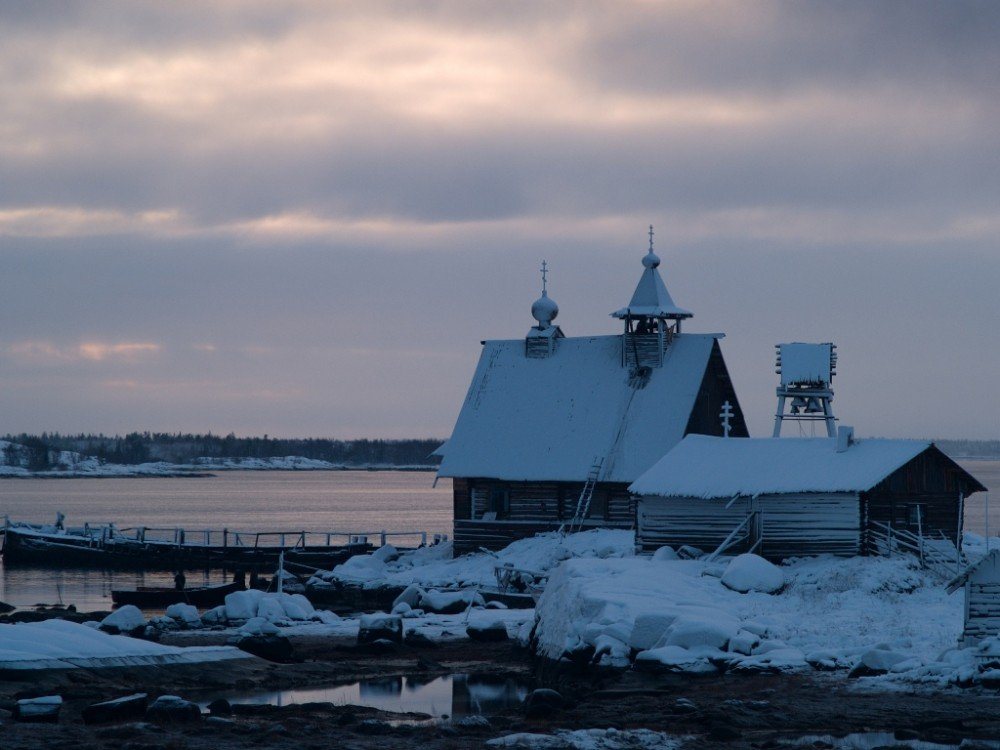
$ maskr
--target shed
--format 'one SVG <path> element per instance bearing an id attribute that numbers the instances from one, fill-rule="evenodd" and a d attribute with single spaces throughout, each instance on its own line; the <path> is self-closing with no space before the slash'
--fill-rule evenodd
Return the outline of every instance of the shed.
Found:
<path id="1" fill-rule="evenodd" d="M 1000 635 L 1000 549 L 993 549 L 978 562 L 970 566 L 948 584 L 947 590 L 949 594 L 963 587 L 965 598 L 963 634 L 961 640 L 963 644 L 974 645 L 983 639 Z"/>
<path id="2" fill-rule="evenodd" d="M 964 497 L 986 488 L 930 442 L 910 440 L 868 439 L 853 441 L 845 431 L 839 438 L 782 438 L 734 439 L 690 434 L 628 488 L 637 496 L 637 543 L 647 551 L 666 545 L 689 545 L 712 551 L 740 526 L 745 548 L 759 541 L 759 553 L 772 559 L 823 553 L 850 555 L 872 551 L 875 536 L 890 527 L 921 535 L 960 540 Z"/>

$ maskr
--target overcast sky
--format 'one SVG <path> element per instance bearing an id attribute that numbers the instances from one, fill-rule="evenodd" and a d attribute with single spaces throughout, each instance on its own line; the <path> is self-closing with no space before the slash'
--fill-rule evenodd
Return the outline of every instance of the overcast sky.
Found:
<path id="1" fill-rule="evenodd" d="M 543 258 L 551 265 L 550 288 L 567 335 L 617 333 L 610 311 L 626 304 L 640 273 L 648 223 L 654 224 L 664 277 L 676 302 L 696 313 L 687 330 L 726 332 L 723 350 L 753 434 L 769 433 L 774 404 L 773 343 L 792 340 L 835 341 L 841 355 L 834 411 L 864 435 L 1000 438 L 1000 4 L 992 2 L 470 2 L 59 2 L 0 2 L 0 431 L 205 431 L 294 436 L 448 436 L 485 339 L 524 336 Z"/>

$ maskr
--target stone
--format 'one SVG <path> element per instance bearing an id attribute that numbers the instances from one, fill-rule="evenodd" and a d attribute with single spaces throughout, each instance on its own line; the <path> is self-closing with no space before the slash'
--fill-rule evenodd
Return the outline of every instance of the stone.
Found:
<path id="1" fill-rule="evenodd" d="M 210 702 L 207 707 L 208 711 L 214 716 L 229 716 L 233 713 L 231 704 L 228 700 L 220 698 Z"/>
<path id="2" fill-rule="evenodd" d="M 235 722 L 231 719 L 213 715 L 206 718 L 205 721 L 206 724 L 223 728 L 230 728 L 235 726 Z"/>
<path id="3" fill-rule="evenodd" d="M 240 638 L 236 644 L 237 648 L 260 658 L 277 663 L 289 663 L 294 661 L 294 650 L 291 643 L 287 637 L 282 635 L 247 635 Z"/>
<path id="4" fill-rule="evenodd" d="M 44 696 L 18 700 L 14 706 L 13 717 L 16 721 L 28 723 L 57 723 L 62 704 L 62 696 Z"/>
<path id="5" fill-rule="evenodd" d="M 740 593 L 746 593 L 753 591 L 772 594 L 781 590 L 785 584 L 785 579 L 783 571 L 772 563 L 757 555 L 750 553 L 744 553 L 734 558 L 730 563 L 720 578 L 724 586 Z"/>
<path id="6" fill-rule="evenodd" d="M 416 648 L 438 648 L 438 643 L 419 631 L 414 630 L 406 633 L 404 637 L 404 643 L 408 646 Z"/>
<path id="7" fill-rule="evenodd" d="M 139 693 L 112 700 L 89 705 L 82 711 L 82 718 L 85 724 L 97 724 L 132 720 L 144 717 L 149 701 L 146 693 Z"/>
<path id="8" fill-rule="evenodd" d="M 506 627 L 503 622 L 496 621 L 482 624 L 473 623 L 468 625 L 466 629 L 469 638 L 475 641 L 484 642 L 498 642 L 508 640 L 508 633 Z"/>
<path id="9" fill-rule="evenodd" d="M 565 700 L 561 694 L 554 690 L 546 688 L 539 688 L 529 693 L 523 704 L 527 717 L 534 719 L 548 717 L 562 710 L 566 704 Z"/>
<path id="10" fill-rule="evenodd" d="M 848 673 L 848 678 L 856 678 L 886 674 L 894 665 L 906 659 L 906 655 L 882 649 L 872 649 L 864 654 L 856 665 Z"/>
<path id="11" fill-rule="evenodd" d="M 159 697 L 150 704 L 146 710 L 145 715 L 146 720 L 159 724 L 187 724 L 200 722 L 202 717 L 201 710 L 197 704 L 183 699 L 178 696 L 164 695 Z"/>
<path id="12" fill-rule="evenodd" d="M 423 589 L 415 584 L 411 584 L 404 589 L 393 601 L 393 608 L 403 603 L 407 604 L 412 609 L 417 608 L 421 597 L 424 593 Z"/>
<path id="13" fill-rule="evenodd" d="M 145 630 L 147 623 L 140 609 L 133 605 L 124 605 L 115 610 L 101 621 L 100 629 L 113 635 L 120 634 L 141 634 Z"/>
<path id="14" fill-rule="evenodd" d="M 364 615 L 360 618 L 357 642 L 360 645 L 380 640 L 387 640 L 398 644 L 403 642 L 403 629 L 402 618 L 397 615 L 376 614 L 372 615 Z"/>
<path id="15" fill-rule="evenodd" d="M 659 548 L 653 553 L 652 558 L 655 561 L 669 561 L 678 559 L 678 554 L 671 546 L 664 546 Z"/>

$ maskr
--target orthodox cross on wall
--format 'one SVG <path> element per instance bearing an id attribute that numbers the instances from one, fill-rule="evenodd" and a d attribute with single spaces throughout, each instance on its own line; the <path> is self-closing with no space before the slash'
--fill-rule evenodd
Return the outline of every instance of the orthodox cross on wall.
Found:
<path id="1" fill-rule="evenodd" d="M 724 437 L 728 438 L 730 436 L 731 426 L 731 419 L 733 416 L 733 410 L 730 401 L 726 400 L 723 405 L 719 417 L 720 415 L 724 433 Z"/>

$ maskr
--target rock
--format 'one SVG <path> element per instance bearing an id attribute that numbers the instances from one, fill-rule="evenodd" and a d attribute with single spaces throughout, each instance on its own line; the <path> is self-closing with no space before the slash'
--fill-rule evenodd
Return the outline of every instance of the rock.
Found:
<path id="1" fill-rule="evenodd" d="M 210 702 L 207 707 L 209 712 L 214 716 L 229 716 L 233 713 L 231 704 L 228 700 L 220 698 Z"/>
<path id="2" fill-rule="evenodd" d="M 202 613 L 201 618 L 203 625 L 209 626 L 222 625 L 226 623 L 226 609 L 225 605 L 221 605 Z"/>
<path id="3" fill-rule="evenodd" d="M 744 593 L 755 591 L 771 594 L 780 591 L 785 585 L 784 574 L 781 569 L 759 556 L 751 553 L 745 553 L 734 558 L 729 564 L 721 578 L 723 585 L 737 592 Z"/>
<path id="4" fill-rule="evenodd" d="M 529 693 L 523 704 L 527 717 L 533 719 L 549 717 L 563 709 L 566 703 L 562 695 L 554 690 L 546 688 L 539 688 Z"/>
<path id="5" fill-rule="evenodd" d="M 392 544 L 386 544 L 379 548 L 372 553 L 371 557 L 384 563 L 387 563 L 392 561 L 399 557 L 399 552 Z"/>
<path id="6" fill-rule="evenodd" d="M 137 693 L 120 698 L 89 705 L 82 711 L 82 718 L 85 724 L 96 724 L 140 719 L 144 716 L 149 703 L 147 693 Z"/>
<path id="7" fill-rule="evenodd" d="M 368 653 L 381 654 L 392 653 L 398 650 L 399 643 L 395 641 L 381 638 L 375 640 L 366 642 L 361 644 Z"/>
<path id="8" fill-rule="evenodd" d="M 45 696 L 43 697 L 31 698 L 18 700 L 14 706 L 13 717 L 16 721 L 30 723 L 57 723 L 62 704 L 62 696 Z"/>
<path id="9" fill-rule="evenodd" d="M 848 678 L 856 678 L 886 674 L 894 665 L 907 659 L 906 655 L 888 650 L 872 649 L 864 654 L 856 665 L 848 673 Z"/>
<path id="10" fill-rule="evenodd" d="M 750 655 L 753 651 L 760 643 L 760 639 L 757 635 L 745 630 L 740 630 L 734 637 L 730 639 L 728 646 L 729 651 L 746 655 Z"/>
<path id="11" fill-rule="evenodd" d="M 413 630 L 406 633 L 404 637 L 404 643 L 408 646 L 416 648 L 438 648 L 438 643 L 419 631 Z"/>
<path id="12" fill-rule="evenodd" d="M 294 661 L 294 651 L 291 643 L 287 637 L 280 635 L 247 635 L 240 638 L 236 644 L 237 648 L 258 657 L 277 663 L 288 663 Z"/>
<path id="13" fill-rule="evenodd" d="M 111 613 L 101 621 L 100 629 L 113 635 L 120 634 L 130 635 L 143 633 L 147 624 L 145 619 L 138 607 L 131 605 L 124 605 Z"/>
<path id="14" fill-rule="evenodd" d="M 657 561 L 666 561 L 680 559 L 677 553 L 671 546 L 664 546 L 657 549 L 652 556 L 652 560 Z"/>
<path id="15" fill-rule="evenodd" d="M 402 619 L 399 615 L 373 614 L 371 615 L 363 615 L 360 619 L 357 641 L 359 645 L 373 642 L 377 640 L 386 640 L 397 643 L 403 643 L 403 628 Z"/>
<path id="16" fill-rule="evenodd" d="M 695 713 L 698 709 L 695 703 L 686 698 L 678 698 L 673 705 L 673 712 L 679 714 L 688 714 Z"/>
<path id="17" fill-rule="evenodd" d="M 743 735 L 735 728 L 726 724 L 714 723 L 707 736 L 709 740 L 727 742 L 738 739 Z"/>
<path id="18" fill-rule="evenodd" d="M 275 636 L 280 634 L 280 629 L 274 624 L 263 617 L 255 616 L 245 622 L 239 629 L 240 633 L 244 635 L 259 636 Z"/>
<path id="19" fill-rule="evenodd" d="M 635 619 L 633 627 L 627 641 L 628 645 L 633 649 L 640 651 L 652 648 L 670 627 L 676 619 L 676 615 L 656 614 L 640 614 Z"/>
<path id="20" fill-rule="evenodd" d="M 472 588 L 459 591 L 445 591 L 433 590 L 425 592 L 420 599 L 418 606 L 426 611 L 441 614 L 455 614 L 463 612 L 469 607 L 470 603 L 474 606 L 485 606 L 485 602 L 482 596 Z"/>
<path id="21" fill-rule="evenodd" d="M 0 602 L 0 614 L 5 614 L 13 611 L 15 608 L 14 606 L 1 601 Z"/>
<path id="22" fill-rule="evenodd" d="M 466 628 L 469 639 L 481 642 L 498 642 L 508 640 L 508 633 L 506 627 L 503 622 L 497 621 L 481 624 L 471 623 Z"/>
<path id="23" fill-rule="evenodd" d="M 509 609 L 508 605 L 501 601 L 497 600 L 491 600 L 486 602 L 485 608 L 490 609 L 501 610 L 505 610 Z"/>
<path id="24" fill-rule="evenodd" d="M 688 545 L 683 545 L 677 549 L 677 554 L 680 559 L 699 559 L 705 555 L 704 551 L 698 548 Z"/>
<path id="25" fill-rule="evenodd" d="M 184 627 L 191 628 L 197 628 L 202 626 L 202 621 L 197 609 L 195 606 L 183 603 L 176 603 L 166 608 L 165 615 Z"/>
<path id="26" fill-rule="evenodd" d="M 150 704 L 146 710 L 145 715 L 146 720 L 159 724 L 186 724 L 200 722 L 202 717 L 200 708 L 197 704 L 172 695 L 165 695 L 159 697 Z"/>
<path id="27" fill-rule="evenodd" d="M 740 630 L 738 621 L 720 611 L 714 615 L 695 613 L 683 615 L 676 620 L 657 645 L 677 646 L 686 649 L 702 646 L 708 646 L 724 650 L 728 643 Z"/>
<path id="28" fill-rule="evenodd" d="M 392 607 L 391 613 L 393 614 L 404 615 L 409 612 L 413 611 L 411 606 L 405 602 L 400 602 Z"/>

